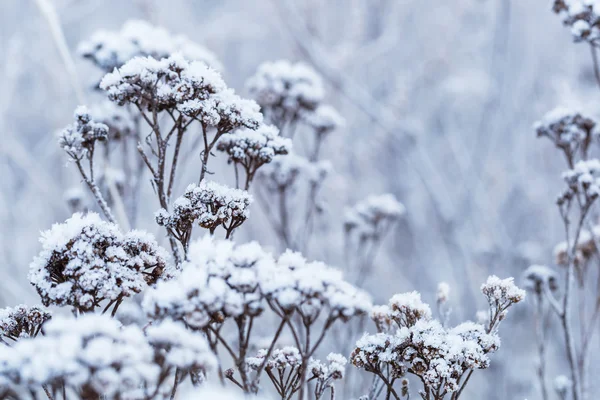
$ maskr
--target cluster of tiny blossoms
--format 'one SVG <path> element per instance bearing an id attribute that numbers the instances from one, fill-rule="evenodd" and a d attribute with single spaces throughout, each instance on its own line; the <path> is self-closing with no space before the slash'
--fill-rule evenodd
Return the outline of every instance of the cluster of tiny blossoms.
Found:
<path id="1" fill-rule="evenodd" d="M 188 62 L 179 53 L 159 60 L 149 57 L 135 57 L 113 72 L 105 75 L 100 84 L 100 88 L 107 91 L 109 99 L 120 105 L 131 104 L 141 108 L 151 107 L 152 111 L 176 110 L 185 116 L 199 120 L 207 127 L 216 127 L 221 133 L 244 127 L 256 130 L 262 121 L 262 115 L 259 111 L 259 106 L 253 101 L 240 98 L 232 89 L 227 88 L 219 73 L 199 61 Z"/>
<path id="2" fill-rule="evenodd" d="M 161 248 L 150 234 L 140 231 L 131 231 L 123 235 L 116 225 L 102 220 L 96 213 L 89 213 L 85 215 L 75 214 L 64 223 L 55 225 L 49 230 L 42 234 L 41 241 L 43 249 L 30 265 L 29 279 L 31 283 L 36 289 L 44 305 L 72 306 L 79 311 L 85 312 L 94 310 L 104 300 L 118 303 L 125 297 L 141 292 L 143 288 L 156 282 L 165 269 L 167 256 L 165 250 Z"/>
<path id="3" fill-rule="evenodd" d="M 600 226 L 596 225 L 590 231 L 582 229 L 579 234 L 578 240 L 575 246 L 574 260 L 573 261 L 576 266 L 581 266 L 591 260 L 596 250 L 596 241 L 600 236 Z M 560 266 L 568 266 L 569 262 L 569 247 L 567 241 L 562 241 L 554 247 L 555 263 Z"/>
<path id="4" fill-rule="evenodd" d="M 180 238 L 190 230 L 194 223 L 198 223 L 202 227 L 208 229 L 212 232 L 221 225 L 228 231 L 241 225 L 249 217 L 249 207 L 253 199 L 247 191 L 232 188 L 210 181 L 203 181 L 200 185 L 190 184 L 183 195 L 174 201 L 171 212 L 161 209 L 156 214 L 156 220 L 159 225 L 168 227 Z"/>
<path id="5" fill-rule="evenodd" d="M 263 312 L 267 303 L 282 315 L 297 312 L 308 320 L 315 320 L 321 313 L 329 315 L 332 320 L 339 318 L 345 320 L 369 311 L 370 301 L 368 296 L 342 279 L 341 272 L 320 262 L 308 262 L 297 253 L 287 252 L 276 260 L 255 242 L 237 246 L 228 240 L 217 240 L 208 236 L 190 245 L 189 260 L 178 277 L 169 281 L 160 281 L 144 298 L 144 308 L 152 318 L 159 319 L 169 317 L 183 320 L 190 326 L 201 328 L 212 322 L 222 323 L 226 317 L 257 316 Z"/>
<path id="6" fill-rule="evenodd" d="M 570 27 L 573 37 L 576 42 L 586 41 L 594 45 L 598 45 L 600 37 L 600 2 L 597 0 L 554 0 L 553 10 L 562 17 L 564 24 Z"/>
<path id="7" fill-rule="evenodd" d="M 174 367 L 211 371 L 216 367 L 216 360 L 203 337 L 192 333 L 172 322 L 150 327 L 146 335 L 139 327 L 134 325 L 122 327 L 118 321 L 103 315 L 88 314 L 75 318 L 56 317 L 44 325 L 44 334 L 31 339 L 22 339 L 0 353 L 0 378 L 4 390 L 8 389 L 17 395 L 23 391 L 38 390 L 43 385 L 48 392 L 55 394 L 64 387 L 66 393 L 75 392 L 79 398 L 103 398 L 114 399 L 129 395 L 133 398 L 149 398 L 161 384 Z M 165 355 L 165 349 L 171 350 Z"/>
<path id="8" fill-rule="evenodd" d="M 596 124 L 594 120 L 572 110 L 562 107 L 558 107 L 548 113 L 539 121 L 533 126 L 538 137 L 547 137 L 559 148 L 566 152 L 571 158 L 577 150 L 581 148 L 585 152 L 591 141 Z"/>
<path id="9" fill-rule="evenodd" d="M 265 164 L 270 163 L 276 155 L 286 155 L 290 151 L 292 144 L 291 139 L 279 137 L 279 131 L 276 127 L 269 125 L 261 125 L 258 129 L 254 130 L 243 128 L 221 136 L 217 145 L 217 150 L 227 153 L 229 161 L 240 165 L 245 169 L 248 176 L 252 177 L 258 168 Z"/>
<path id="10" fill-rule="evenodd" d="M 384 194 L 380 195 L 373 195 L 358 203 L 352 208 L 347 210 L 345 216 L 345 229 L 349 232 L 354 231 L 362 238 L 371 238 L 381 234 L 381 231 L 391 223 L 399 219 L 406 211 L 404 206 L 391 194 Z"/>
<path id="11" fill-rule="evenodd" d="M 75 109 L 74 116 L 75 122 L 64 129 L 59 135 L 59 146 L 74 160 L 81 160 L 84 156 L 89 155 L 93 150 L 96 141 L 101 140 L 105 140 L 108 136 L 108 126 L 104 124 L 93 121 L 89 109 L 84 106 L 80 106 Z"/>
<path id="12" fill-rule="evenodd" d="M 120 31 L 116 32 L 100 30 L 94 33 L 91 38 L 80 43 L 78 51 L 85 58 L 89 59 L 98 67 L 108 72 L 120 67 L 134 57 L 145 57 L 149 56 L 158 59 L 167 57 L 174 53 L 179 52 L 188 60 L 201 61 L 214 68 L 221 69 L 221 65 L 212 52 L 205 48 L 191 41 L 183 35 L 173 35 L 163 28 L 154 26 L 144 21 L 138 20 L 129 20 L 123 26 Z"/>
<path id="13" fill-rule="evenodd" d="M 577 162 L 573 168 L 563 173 L 563 178 L 568 187 L 567 190 L 562 193 L 558 200 L 559 205 L 573 198 L 574 196 L 579 194 L 583 196 L 588 203 L 596 199 L 600 194 L 600 160 L 596 159 L 589 160 Z"/>
<path id="14" fill-rule="evenodd" d="M 488 368 L 490 361 L 488 356 L 499 348 L 500 341 L 497 335 L 497 325 L 486 326 L 468 321 L 450 329 L 445 328 L 437 321 L 432 319 L 430 307 L 422 302 L 417 292 L 394 295 L 388 305 L 374 308 L 372 316 L 380 333 L 374 334 L 366 334 L 357 342 L 356 347 L 351 356 L 352 363 L 357 367 L 378 375 L 389 372 L 389 379 L 394 380 L 408 374 L 418 375 L 428 391 L 453 393 L 460 389 L 461 379 L 471 370 Z M 525 292 L 516 287 L 511 278 L 503 280 L 491 276 L 482 287 L 482 292 L 499 313 L 494 315 L 495 322 L 500 321 L 509 305 L 522 301 Z M 502 312 L 502 317 L 495 317 Z"/>
<path id="15" fill-rule="evenodd" d="M 136 128 L 134 119 L 131 113 L 127 109 L 107 100 L 105 100 L 96 104 L 92 107 L 90 112 L 94 121 L 105 124 L 108 128 L 108 135 L 109 141 L 119 140 L 136 132 Z"/>
<path id="16" fill-rule="evenodd" d="M 547 289 L 554 291 L 558 289 L 558 276 L 556 272 L 547 266 L 543 265 L 530 265 L 524 272 L 525 288 L 540 295 Z"/>
<path id="17" fill-rule="evenodd" d="M 331 164 L 327 161 L 311 162 L 305 158 L 292 153 L 283 156 L 276 156 L 270 164 L 261 169 L 260 174 L 266 184 L 268 189 L 273 191 L 282 190 L 294 187 L 299 177 L 303 177 L 311 184 L 319 184 L 328 176 L 332 169 Z"/>
<path id="18" fill-rule="evenodd" d="M 0 337 L 2 341 L 5 338 L 15 341 L 21 338 L 35 337 L 41 330 L 43 324 L 51 318 L 51 314 L 43 307 L 39 306 L 33 306 L 19 305 L 13 308 L 9 307 L 0 310 Z"/>

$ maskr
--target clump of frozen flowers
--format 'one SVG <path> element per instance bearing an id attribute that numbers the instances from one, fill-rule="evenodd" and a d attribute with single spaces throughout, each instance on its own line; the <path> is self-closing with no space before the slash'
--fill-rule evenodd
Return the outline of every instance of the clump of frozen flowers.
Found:
<path id="1" fill-rule="evenodd" d="M 125 108 L 119 106 L 112 102 L 106 100 L 92 106 L 90 113 L 92 116 L 94 121 L 105 124 L 108 128 L 108 136 L 111 141 L 118 140 L 131 135 L 136 132 L 136 123 L 131 113 Z"/>
<path id="2" fill-rule="evenodd" d="M 564 24 L 570 27 L 575 42 L 586 41 L 594 45 L 598 45 L 600 37 L 600 4 L 594 0 L 554 0 L 553 6 L 553 10 L 562 17 Z"/>
<path id="3" fill-rule="evenodd" d="M 170 213 L 161 208 L 156 214 L 156 220 L 159 225 L 164 226 L 172 230 L 180 241 L 186 240 L 194 223 L 213 232 L 217 227 L 222 226 L 229 233 L 241 225 L 249 217 L 249 207 L 252 201 L 250 194 L 244 190 L 230 188 L 212 181 L 203 181 L 200 185 L 190 184 L 183 195 L 174 201 Z"/>
<path id="4" fill-rule="evenodd" d="M 37 336 L 40 332 L 44 323 L 51 318 L 50 312 L 41 306 L 27 306 L 22 304 L 14 307 L 8 307 L 0 310 L 0 340 L 4 342 L 3 338 L 15 341 L 21 338 L 28 338 Z"/>
<path id="5" fill-rule="evenodd" d="M 406 211 L 404 206 L 391 194 L 385 194 L 381 195 L 371 195 L 351 208 L 346 211 L 345 218 L 345 228 L 347 232 L 356 232 L 361 239 L 375 238 L 382 234 L 385 229 L 400 218 Z"/>
<path id="6" fill-rule="evenodd" d="M 183 35 L 173 35 L 163 28 L 151 25 L 147 22 L 139 20 L 128 20 L 118 32 L 101 30 L 96 32 L 87 40 L 80 43 L 78 50 L 83 57 L 89 59 L 98 67 L 107 72 L 120 67 L 132 58 L 140 56 L 144 57 L 148 56 L 158 59 L 165 58 L 179 51 L 188 60 L 201 61 L 214 68 L 221 69 L 221 65 L 214 54 L 206 48 L 195 43 Z"/>
<path id="7" fill-rule="evenodd" d="M 590 260 L 596 252 L 596 241 L 600 236 L 600 226 L 596 225 L 590 231 L 583 229 L 580 232 L 577 243 L 575 245 L 574 259 L 573 261 L 576 266 L 581 266 Z M 555 246 L 554 251 L 555 261 L 557 265 L 563 266 L 567 266 L 569 262 L 569 247 L 566 241 L 562 241 Z"/>
<path id="8" fill-rule="evenodd" d="M 274 261 L 271 255 L 263 251 L 259 245 L 254 242 L 242 245 L 236 245 L 230 240 L 217 240 L 207 236 L 190 244 L 189 261 L 175 279 L 160 282 L 146 293 L 143 305 L 149 316 L 154 319 L 171 318 L 184 321 L 188 325 L 197 329 L 206 327 L 210 323 L 222 323 L 227 317 L 235 318 L 242 315 L 255 316 L 261 314 L 265 307 L 264 297 L 260 289 L 261 276 L 273 273 Z"/>
<path id="9" fill-rule="evenodd" d="M 509 306 L 523 300 L 525 293 L 514 285 L 512 278 L 502 280 L 492 275 L 481 289 L 488 300 L 492 317 L 488 326 L 468 321 L 453 328 L 445 328 L 439 321 L 432 319 L 430 307 L 422 302 L 417 292 L 396 295 L 390 299 L 389 305 L 376 308 L 372 315 L 379 333 L 375 334 L 365 334 L 357 343 L 351 357 L 352 364 L 366 371 L 393 381 L 402 377 L 409 373 L 420 377 L 425 389 L 437 393 L 452 393 L 458 391 L 464 383 L 464 376 L 473 370 L 487 368 L 490 363 L 489 355 L 499 348 L 500 340 L 497 334 L 498 324 L 503 318 Z M 391 327 L 391 321 L 397 324 L 395 332 Z"/>
<path id="10" fill-rule="evenodd" d="M 298 182 L 298 178 L 301 177 L 307 181 L 312 185 L 320 185 L 332 170 L 331 164 L 327 161 L 322 161 L 312 162 L 305 158 L 292 153 L 274 157 L 271 163 L 260 170 L 260 174 L 264 181 L 268 190 L 275 191 L 283 191 L 291 188 L 293 189 Z"/>
<path id="11" fill-rule="evenodd" d="M 279 131 L 276 127 L 269 125 L 261 125 L 255 130 L 244 128 L 235 131 L 221 136 L 217 145 L 218 150 L 226 153 L 230 157 L 228 161 L 240 165 L 245 171 L 250 181 L 257 169 L 263 165 L 271 162 L 276 155 L 286 155 L 290 151 L 292 144 L 291 139 L 279 137 Z"/>
<path id="12" fill-rule="evenodd" d="M 340 354 L 330 353 L 327 357 L 327 364 L 317 360 L 311 360 L 308 367 L 310 372 L 310 379 L 315 380 L 315 396 L 316 400 L 321 399 L 324 395 L 325 391 L 329 388 L 333 391 L 334 381 L 343 379 L 345 372 L 345 367 L 347 363 L 347 359 Z"/>
<path id="13" fill-rule="evenodd" d="M 556 272 L 547 266 L 543 265 L 532 265 L 523 272 L 526 289 L 541 295 L 546 288 L 552 291 L 558 290 L 558 277 Z"/>
<path id="14" fill-rule="evenodd" d="M 78 106 L 74 113 L 74 123 L 68 126 L 59 133 L 59 146 L 75 161 L 81 160 L 85 156 L 90 156 L 93 152 L 96 141 L 106 140 L 108 136 L 108 128 L 105 124 L 96 122 L 92 118 L 89 109 L 84 106 Z"/>
<path id="15" fill-rule="evenodd" d="M 573 168 L 563 173 L 563 178 L 568 187 L 561 195 L 558 200 L 558 204 L 561 205 L 575 196 L 573 195 L 580 194 L 585 197 L 586 202 L 593 202 L 600 194 L 600 160 L 596 159 L 592 159 L 584 161 L 580 161 L 575 164 Z"/>
<path id="16" fill-rule="evenodd" d="M 262 115 L 259 111 L 259 106 L 252 100 L 242 99 L 226 86 L 219 73 L 201 62 L 195 61 L 189 62 L 178 53 L 169 57 L 158 60 L 150 57 L 135 57 L 119 68 L 105 75 L 100 84 L 100 88 L 106 91 L 110 100 L 120 105 L 131 104 L 143 109 L 147 108 L 159 112 L 164 110 L 177 111 L 187 117 L 199 120 L 206 127 L 214 127 L 221 133 L 244 127 L 256 130 L 262 121 Z"/>
<path id="17" fill-rule="evenodd" d="M 41 235 L 42 251 L 30 265 L 29 279 L 39 294 L 44 305 L 71 306 L 81 312 L 93 311 L 104 300 L 118 305 L 123 299 L 141 291 L 148 285 L 153 285 L 165 270 L 167 256 L 165 250 L 161 248 L 150 234 L 140 231 L 131 231 L 125 234 L 121 233 L 116 225 L 102 220 L 96 213 L 75 214 L 63 223 L 55 225 Z"/>
<path id="18" fill-rule="evenodd" d="M 596 124 L 594 120 L 567 108 L 559 107 L 549 112 L 540 120 L 534 126 L 538 137 L 547 137 L 554 143 L 556 147 L 562 149 L 572 161 L 579 150 L 585 155 L 594 135 Z"/>
<path id="19" fill-rule="evenodd" d="M 572 382 L 567 376 L 563 375 L 558 375 L 554 380 L 554 388 L 557 393 L 560 397 L 562 399 L 566 399 L 568 393 L 571 389 L 573 384 Z"/>
<path id="20" fill-rule="evenodd" d="M 331 105 L 321 104 L 316 109 L 309 111 L 304 111 L 300 114 L 304 123 L 313 128 L 317 134 L 321 136 L 329 133 L 341 127 L 346 123 L 344 119 Z"/>

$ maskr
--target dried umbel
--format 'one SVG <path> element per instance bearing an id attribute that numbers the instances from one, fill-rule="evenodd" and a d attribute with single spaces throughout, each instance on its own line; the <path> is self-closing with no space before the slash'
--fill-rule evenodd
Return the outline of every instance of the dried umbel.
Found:
<path id="1" fill-rule="evenodd" d="M 156 59 L 166 58 L 175 53 L 180 52 L 187 60 L 201 61 L 214 68 L 221 69 L 221 65 L 212 52 L 205 48 L 191 41 L 183 35 L 173 35 L 163 28 L 154 26 L 144 21 L 138 20 L 128 20 L 118 32 L 100 30 L 94 33 L 91 38 L 80 43 L 78 50 L 83 57 L 89 59 L 98 67 L 107 72 L 120 67 L 134 57 L 152 57 Z"/>
<path id="2" fill-rule="evenodd" d="M 570 163 L 573 163 L 578 152 L 585 158 L 588 152 L 589 145 L 591 144 L 596 125 L 595 121 L 572 110 L 565 108 L 559 107 L 547 113 L 541 121 L 537 122 L 534 126 L 538 137 L 548 137 L 556 146 L 564 152 Z"/>
<path id="3" fill-rule="evenodd" d="M 78 106 L 74 113 L 75 122 L 71 125 L 67 126 L 59 135 L 59 146 L 75 161 L 81 160 L 85 156 L 92 157 L 96 142 L 105 140 L 108 136 L 108 127 L 104 124 L 93 121 L 90 112 L 86 106 Z"/>
<path id="4" fill-rule="evenodd" d="M 270 254 L 263 251 L 256 242 L 237 246 L 229 240 L 216 240 L 207 236 L 191 244 L 190 248 L 189 261 L 184 267 L 179 276 L 169 281 L 162 281 L 148 291 L 144 299 L 144 308 L 152 319 L 170 318 L 183 321 L 188 325 L 197 329 L 206 327 L 210 323 L 220 324 L 227 318 L 235 318 L 243 315 L 250 316 L 259 316 L 265 308 L 264 296 L 260 287 L 262 276 L 272 274 L 275 262 Z"/>
<path id="5" fill-rule="evenodd" d="M 120 140 L 135 133 L 136 131 L 136 123 L 132 114 L 125 107 L 121 107 L 105 99 L 104 101 L 96 104 L 92 107 L 90 113 L 95 121 L 105 124 L 108 128 L 108 137 L 110 141 Z"/>
<path id="6" fill-rule="evenodd" d="M 419 292 L 414 291 L 408 293 L 398 294 L 394 295 L 389 301 L 388 307 L 390 314 L 390 318 L 397 324 L 399 328 L 413 326 L 418 320 L 430 320 L 432 317 L 432 313 L 429 305 L 421 301 L 421 296 Z"/>
<path id="7" fill-rule="evenodd" d="M 356 232 L 361 239 L 375 238 L 381 235 L 391 224 L 399 219 L 406 211 L 404 206 L 391 194 L 384 194 L 382 195 L 373 195 L 358 203 L 352 208 L 347 210 L 345 216 L 345 228 L 347 232 Z"/>
<path id="8" fill-rule="evenodd" d="M 227 88 L 219 73 L 202 63 L 196 61 L 188 62 L 180 54 L 159 60 L 149 57 L 137 57 L 130 60 L 119 69 L 105 75 L 100 84 L 100 88 L 106 91 L 110 100 L 120 105 L 129 104 L 152 111 L 177 111 L 186 117 L 200 121 L 204 127 L 215 127 L 221 134 L 242 127 L 256 129 L 263 120 L 258 106 L 254 101 L 243 99 L 236 95 L 232 89 Z"/>
<path id="9" fill-rule="evenodd" d="M 575 42 L 586 41 L 595 46 L 599 44 L 600 36 L 600 4 L 594 0 L 554 0 L 553 10 L 562 17 L 564 24 L 570 27 Z"/>
<path id="10" fill-rule="evenodd" d="M 156 214 L 156 220 L 159 225 L 164 226 L 173 231 L 177 239 L 186 244 L 192 227 L 196 223 L 203 228 L 207 229 L 212 233 L 221 225 L 226 231 L 228 236 L 249 217 L 249 207 L 253 199 L 247 191 L 232 188 L 212 182 L 203 182 L 199 185 L 193 184 L 189 185 L 183 195 L 174 201 L 170 213 L 161 208 Z"/>
<path id="11" fill-rule="evenodd" d="M 315 133 L 320 136 L 325 135 L 341 127 L 345 124 L 345 121 L 341 115 L 330 105 L 319 105 L 316 109 L 308 111 L 306 110 L 300 113 L 303 122 L 314 129 Z"/>
<path id="12" fill-rule="evenodd" d="M 277 156 L 273 158 L 272 162 L 260 170 L 259 174 L 262 178 L 268 190 L 273 191 L 282 191 L 290 189 L 294 189 L 298 182 L 298 177 L 306 181 L 311 185 L 320 185 L 329 174 L 332 168 L 328 161 L 322 161 L 312 162 L 305 158 L 292 153 L 285 155 Z"/>
<path id="13" fill-rule="evenodd" d="M 8 339 L 15 341 L 21 338 L 26 338 L 35 337 L 41 331 L 43 324 L 51 318 L 50 312 L 43 307 L 39 306 L 34 306 L 18 305 L 13 308 L 9 307 L 0 310 L 0 340 L 5 343 L 4 339 Z"/>
<path id="14" fill-rule="evenodd" d="M 547 289 L 551 291 L 556 291 L 558 288 L 558 274 L 550 268 L 544 265 L 532 265 L 527 268 L 523 274 L 525 282 L 525 288 L 532 291 L 537 294 L 540 295 Z"/>
<path id="15" fill-rule="evenodd" d="M 110 305 L 115 305 L 113 313 L 123 299 L 139 292 L 147 286 L 155 283 L 165 269 L 167 256 L 165 251 L 159 246 L 151 235 L 141 231 L 131 231 L 123 235 L 116 225 L 101 220 L 97 214 L 89 213 L 85 215 L 75 214 L 64 223 L 55 225 L 49 230 L 42 234 L 41 241 L 43 249 L 30 265 L 29 280 L 38 292 L 44 305 L 72 306 L 78 312 L 89 312 L 100 306 L 101 301 L 108 301 L 107 309 Z"/>
<path id="16" fill-rule="evenodd" d="M 310 372 L 309 379 L 315 381 L 315 389 L 314 391 L 316 400 L 323 398 L 326 390 L 329 389 L 334 393 L 334 381 L 343 379 L 345 372 L 345 367 L 347 363 L 347 359 L 340 354 L 330 353 L 327 357 L 327 364 L 317 360 L 311 360 L 308 367 Z"/>
<path id="17" fill-rule="evenodd" d="M 291 139 L 279 137 L 279 131 L 276 127 L 269 125 L 261 125 L 258 129 L 254 130 L 243 128 L 221 136 L 217 144 L 217 149 L 228 154 L 229 158 L 229 162 L 242 167 L 246 173 L 247 180 L 246 185 L 246 190 L 257 170 L 263 165 L 271 162 L 276 155 L 286 155 L 290 151 L 292 144 Z"/>
<path id="18" fill-rule="evenodd" d="M 561 195 L 557 201 L 560 206 L 571 200 L 576 195 L 581 195 L 584 202 L 589 205 L 600 195 L 600 161 L 597 159 L 576 162 L 573 168 L 563 173 L 563 178 L 568 187 Z"/>

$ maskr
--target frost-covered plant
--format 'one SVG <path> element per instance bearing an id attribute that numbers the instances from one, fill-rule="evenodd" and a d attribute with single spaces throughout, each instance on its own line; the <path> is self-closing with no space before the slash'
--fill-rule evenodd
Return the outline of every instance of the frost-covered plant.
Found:
<path id="1" fill-rule="evenodd" d="M 162 274 L 166 266 L 167 255 L 150 234 L 140 231 L 132 231 L 123 235 L 114 224 L 101 220 L 98 214 L 89 213 L 85 215 L 75 214 L 62 224 L 56 224 L 42 235 L 41 241 L 43 249 L 30 265 L 29 279 L 39 294 L 44 305 L 72 306 L 76 312 L 89 312 L 94 310 L 106 301 L 105 311 L 113 306 L 113 315 L 123 299 L 141 291 L 146 287 L 155 283 Z"/>
<path id="2" fill-rule="evenodd" d="M 87 40 L 80 43 L 78 50 L 82 57 L 90 60 L 98 67 L 106 72 L 110 72 L 115 68 L 119 68 L 133 57 L 152 57 L 156 59 L 166 58 L 175 53 L 180 52 L 187 60 L 201 61 L 216 69 L 221 69 L 221 65 L 214 54 L 204 47 L 193 42 L 183 35 L 173 35 L 164 28 L 154 26 L 145 21 L 139 20 L 128 20 L 118 32 L 101 30 L 97 31 Z"/>
<path id="3" fill-rule="evenodd" d="M 226 238 L 230 237 L 235 229 L 242 225 L 249 215 L 249 207 L 253 199 L 246 190 L 235 189 L 210 181 L 203 181 L 200 185 L 190 184 L 183 195 L 173 202 L 171 213 L 164 209 L 159 210 L 156 214 L 156 220 L 159 225 L 167 227 L 187 250 L 191 236 L 193 226 L 196 222 L 200 227 L 210 230 L 211 235 L 221 225 L 226 232 Z"/>
<path id="4" fill-rule="evenodd" d="M 356 282 L 363 282 L 371 272 L 374 259 L 384 238 L 394 225 L 406 212 L 405 207 L 391 194 L 383 194 L 381 195 L 372 195 L 361 201 L 351 208 L 346 210 L 344 219 L 345 237 L 345 250 L 348 267 L 357 271 Z M 351 253 L 356 253 L 351 257 Z M 351 262 L 352 258 L 356 261 Z"/>
<path id="5" fill-rule="evenodd" d="M 238 165 L 244 170 L 246 177 L 243 187 L 248 190 L 257 170 L 263 165 L 271 162 L 275 156 L 288 154 L 291 149 L 291 139 L 279 137 L 279 131 L 276 127 L 269 125 L 261 125 L 258 129 L 254 130 L 243 128 L 222 136 L 217 144 L 217 150 L 227 153 L 229 158 L 228 161 L 234 164 L 236 173 L 236 184 L 239 188 Z"/>
<path id="6" fill-rule="evenodd" d="M 594 0 L 554 0 L 553 7 L 554 12 L 561 16 L 564 24 L 570 27 L 573 37 L 576 42 L 585 41 L 596 47 L 599 43 L 600 35 L 600 4 Z"/>
<path id="7" fill-rule="evenodd" d="M 34 393 L 42 388 L 50 398 L 62 397 L 119 399 L 124 398 L 160 398 L 162 387 L 170 373 L 176 366 L 182 371 L 210 371 L 215 367 L 216 361 L 202 336 L 191 333 L 171 322 L 150 327 L 146 334 L 136 325 L 122 327 L 119 322 L 107 316 L 88 314 L 75 318 L 56 317 L 44 325 L 44 335 L 20 340 L 0 354 L 0 375 L 4 387 L 17 398 L 28 392 Z"/>
<path id="8" fill-rule="evenodd" d="M 29 338 L 37 336 L 40 332 L 44 323 L 51 318 L 50 312 L 43 307 L 39 306 L 27 306 L 22 304 L 12 308 L 8 307 L 0 310 L 0 341 L 5 344 L 10 345 L 3 339 L 9 339 L 12 341 L 16 341 L 21 338 Z"/>
<path id="9" fill-rule="evenodd" d="M 408 385 L 403 384 L 399 395 L 394 386 L 396 381 L 410 374 L 418 377 L 423 384 L 420 394 L 423 399 L 443 400 L 447 396 L 454 400 L 460 397 L 472 373 L 477 369 L 485 369 L 490 365 L 489 355 L 499 349 L 500 341 L 497 334 L 499 324 L 504 318 L 509 307 L 523 300 L 525 292 L 514 285 L 512 278 L 502 280 L 492 275 L 480 288 L 488 301 L 489 309 L 489 321 L 486 326 L 471 322 L 465 322 L 453 328 L 444 328 L 440 322 L 432 319 L 430 307 L 420 300 L 420 296 L 417 292 L 395 295 L 387 308 L 380 308 L 374 318 L 379 334 L 366 334 L 356 343 L 356 347 L 351 356 L 351 361 L 355 366 L 373 374 L 378 377 L 365 399 L 376 399 L 381 391 L 385 390 L 388 398 L 400 399 L 404 392 L 408 392 Z M 391 329 L 381 329 L 382 313 L 387 311 L 389 319 L 398 324 L 394 333 Z"/>
<path id="10" fill-rule="evenodd" d="M 334 381 L 344 379 L 345 367 L 347 363 L 347 359 L 340 354 L 330 353 L 327 357 L 327 364 L 324 363 L 318 360 L 312 360 L 309 368 L 311 372 L 312 376 L 308 381 L 315 380 L 315 388 L 314 392 L 315 396 L 315 400 L 320 400 L 324 396 L 327 389 L 331 392 L 331 400 L 335 399 L 335 392 Z"/>
<path id="11" fill-rule="evenodd" d="M 538 137 L 548 137 L 555 145 L 555 146 L 563 151 L 567 159 L 568 163 L 572 166 L 577 157 L 577 153 L 582 153 L 582 158 L 586 158 L 595 132 L 596 122 L 590 118 L 586 117 L 575 111 L 562 107 L 558 107 L 544 115 L 541 121 L 537 122 L 534 126 L 534 128 Z"/>

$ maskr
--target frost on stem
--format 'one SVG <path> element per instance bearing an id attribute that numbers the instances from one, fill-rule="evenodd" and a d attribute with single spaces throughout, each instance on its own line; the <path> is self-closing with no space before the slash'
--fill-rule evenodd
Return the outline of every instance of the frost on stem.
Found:
<path id="1" fill-rule="evenodd" d="M 553 11 L 561 16 L 565 25 L 570 27 L 573 37 L 576 42 L 586 41 L 593 45 L 597 45 L 600 38 L 600 4 L 594 0 L 554 0 Z"/>
<path id="2" fill-rule="evenodd" d="M 12 308 L 8 307 L 0 310 L 0 341 L 7 344 L 3 339 L 8 339 L 15 341 L 21 338 L 31 338 L 36 336 L 41 331 L 43 324 L 51 318 L 50 312 L 41 306 L 27 306 L 22 304 Z"/>
<path id="3" fill-rule="evenodd" d="M 423 383 L 421 395 L 428 399 L 442 399 L 449 393 L 452 399 L 457 399 L 474 369 L 486 369 L 490 364 L 489 355 L 499 348 L 500 342 L 497 332 L 498 324 L 503 318 L 509 306 L 522 300 L 525 295 L 524 291 L 516 287 L 511 278 L 502 280 L 492 275 L 482 287 L 482 291 L 489 301 L 491 318 L 488 326 L 468 321 L 453 328 L 446 328 L 436 320 L 431 319 L 431 311 L 428 305 L 422 302 L 419 294 L 415 292 L 393 296 L 388 306 L 376 308 L 372 315 L 379 333 L 375 334 L 365 334 L 357 343 L 351 357 L 352 364 L 379 377 L 381 386 L 396 399 L 400 398 L 393 386 L 396 380 L 410 374 L 418 376 Z M 391 327 L 391 320 L 397 325 L 395 331 Z M 402 391 L 408 391 L 408 387 L 403 386 Z"/>
<path id="4" fill-rule="evenodd" d="M 84 106 L 80 106 L 75 109 L 74 116 L 75 122 L 67 127 L 59 133 L 59 146 L 70 156 L 73 161 L 81 161 L 85 156 L 92 157 L 96 142 L 106 140 L 108 136 L 108 127 L 104 124 L 95 122 L 92 118 L 89 109 Z"/>
<path id="5" fill-rule="evenodd" d="M 54 225 L 50 230 L 43 232 L 41 237 L 42 251 L 30 265 L 29 279 L 39 294 L 44 305 L 71 306 L 79 312 L 89 312 L 99 307 L 102 301 L 108 301 L 106 309 L 114 304 L 114 312 L 124 298 L 140 292 L 148 285 L 154 284 L 162 274 L 166 266 L 166 251 L 159 246 L 151 235 L 141 231 L 131 231 L 123 235 L 114 224 L 103 221 L 94 212 L 85 215 L 75 214 L 63 223 Z"/>
<path id="6" fill-rule="evenodd" d="M 103 315 L 86 314 L 77 318 L 56 317 L 44 325 L 44 334 L 32 339 L 22 339 L 0 354 L 0 376 L 3 384 L 17 395 L 26 391 L 39 391 L 41 386 L 55 397 L 61 392 L 80 398 L 104 398 L 108 399 L 129 398 L 164 398 L 156 396 L 173 366 L 210 371 L 216 366 L 216 361 L 203 338 L 171 323 L 150 327 L 147 337 L 138 326 L 121 327 L 118 321 Z"/>
<path id="7" fill-rule="evenodd" d="M 169 57 L 172 53 L 180 52 L 187 60 L 201 61 L 216 69 L 222 69 L 221 64 L 213 53 L 207 49 L 193 42 L 183 35 L 173 35 L 163 28 L 154 26 L 144 21 L 138 20 L 128 20 L 118 32 L 100 30 L 96 32 L 87 40 L 80 43 L 78 50 L 82 57 L 89 59 L 98 67 L 107 72 L 120 67 L 131 59 L 138 56 L 143 57 L 149 56 L 158 59 Z"/>
<path id="8" fill-rule="evenodd" d="M 188 186 L 184 194 L 173 202 L 171 212 L 161 208 L 155 215 L 157 223 L 170 229 L 178 240 L 186 247 L 189 242 L 192 228 L 195 223 L 213 233 L 221 225 L 227 233 L 227 237 L 249 217 L 249 207 L 252 201 L 250 194 L 244 190 L 230 188 L 212 181 L 208 182 L 204 181 L 199 185 L 193 184 Z"/>
<path id="9" fill-rule="evenodd" d="M 217 150 L 227 153 L 229 163 L 233 163 L 242 167 L 246 174 L 246 181 L 245 188 L 247 190 L 257 170 L 263 165 L 271 162 L 275 156 L 288 154 L 291 149 L 292 143 L 290 139 L 279 137 L 279 131 L 276 127 L 269 125 L 261 125 L 255 130 L 245 128 L 239 129 L 231 133 L 225 134 L 220 138 L 217 144 Z"/>
<path id="10" fill-rule="evenodd" d="M 110 100 L 120 105 L 131 103 L 151 111 L 177 111 L 189 118 L 196 119 L 206 126 L 218 128 L 221 133 L 242 127 L 256 129 L 262 121 L 262 116 L 259 111 L 259 107 L 254 101 L 243 99 L 236 95 L 232 89 L 227 88 L 219 73 L 200 61 L 187 62 L 180 53 L 169 57 L 159 60 L 149 57 L 135 57 L 119 68 L 105 75 L 100 84 L 100 88 L 106 91 Z"/>
<path id="11" fill-rule="evenodd" d="M 572 110 L 563 107 L 559 107 L 547 113 L 540 121 L 533 125 L 538 137 L 547 137 L 560 149 L 564 152 L 568 162 L 571 166 L 575 162 L 577 153 L 581 152 L 582 158 L 586 158 L 593 136 L 597 134 L 595 121 Z"/>

